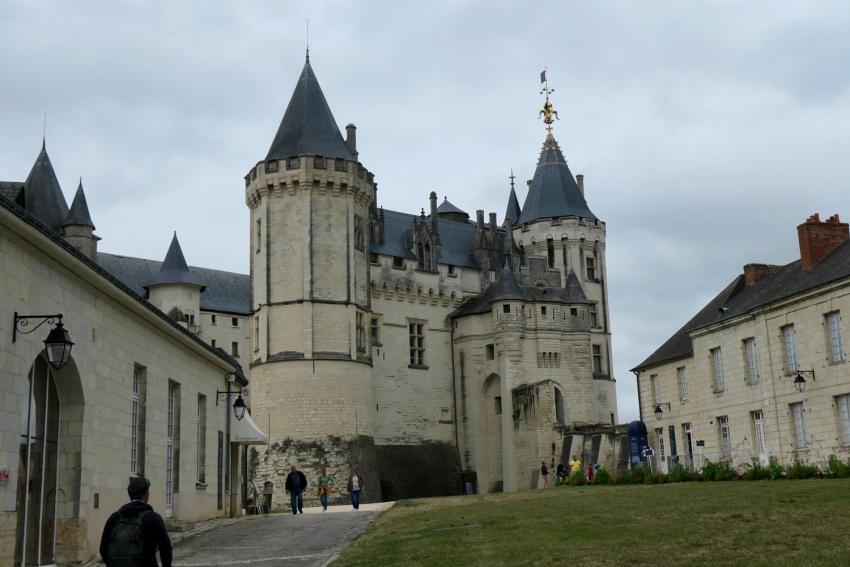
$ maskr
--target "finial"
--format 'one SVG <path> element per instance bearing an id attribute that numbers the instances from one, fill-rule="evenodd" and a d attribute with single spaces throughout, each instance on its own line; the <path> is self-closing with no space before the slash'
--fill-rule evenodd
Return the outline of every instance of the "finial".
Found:
<path id="1" fill-rule="evenodd" d="M 306 21 L 306 62 L 309 63 L 309 18 L 307 18 Z"/>
<path id="2" fill-rule="evenodd" d="M 514 184 L 515 176 L 514 176 L 512 168 L 511 167 L 511 172 L 510 177 L 509 175 L 511 189 L 514 190 Z"/>
<path id="3" fill-rule="evenodd" d="M 82 188 L 82 180 L 80 175 L 79 181 L 78 188 Z"/>
<path id="4" fill-rule="evenodd" d="M 540 75 L 540 81 L 544 86 L 540 93 L 541 94 L 545 94 L 545 102 L 543 108 L 539 111 L 539 116 L 543 116 L 544 123 L 546 124 L 547 130 L 551 135 L 552 128 L 552 124 L 555 119 L 559 120 L 558 113 L 554 109 L 549 99 L 549 95 L 555 91 L 554 89 L 548 87 L 548 80 L 546 76 L 546 66 Z"/>
<path id="5" fill-rule="evenodd" d="M 42 149 L 44 150 L 46 146 L 46 128 L 47 114 L 45 111 L 43 119 L 43 144 Z"/>

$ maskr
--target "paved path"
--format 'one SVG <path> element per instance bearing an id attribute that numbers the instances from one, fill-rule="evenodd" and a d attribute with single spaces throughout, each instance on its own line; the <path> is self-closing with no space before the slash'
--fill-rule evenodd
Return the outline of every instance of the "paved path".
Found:
<path id="1" fill-rule="evenodd" d="M 210 530 L 178 544 L 174 550 L 174 567 L 208 567 L 230 565 L 255 565 L 259 567 L 269 567 L 281 565 L 306 566 L 325 566 L 351 543 L 358 534 L 362 533 L 381 511 L 390 507 L 391 503 L 378 504 L 364 504 L 357 513 L 348 506 L 330 507 L 328 513 L 322 513 L 320 508 L 306 508 L 303 515 L 294 516 L 282 513 L 250 518 L 234 524 Z"/>

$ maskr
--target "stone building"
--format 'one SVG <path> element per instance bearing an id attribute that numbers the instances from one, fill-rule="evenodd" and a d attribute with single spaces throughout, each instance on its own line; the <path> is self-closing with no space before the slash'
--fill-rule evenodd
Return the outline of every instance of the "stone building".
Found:
<path id="1" fill-rule="evenodd" d="M 672 461 L 699 467 L 706 461 L 728 460 L 739 470 L 757 462 L 765 465 L 773 456 L 786 465 L 799 458 L 824 468 L 831 453 L 846 460 L 850 453 L 850 374 L 847 363 L 843 316 L 850 311 L 850 244 L 848 226 L 835 215 L 823 222 L 816 214 L 797 227 L 801 258 L 786 265 L 748 264 L 719 294 L 636 368 L 641 415 L 647 424 L 657 463 L 665 470 Z"/>
<path id="2" fill-rule="evenodd" d="M 106 517 L 127 501 L 128 478 L 143 475 L 152 480 L 151 504 L 174 524 L 239 513 L 239 445 L 266 441 L 247 415 L 241 422 L 232 418 L 231 400 L 219 405 L 219 391 L 236 391 L 248 384 L 237 360 L 220 349 L 214 348 L 193 331 L 190 315 L 204 306 L 204 275 L 190 272 L 175 240 L 164 263 L 137 265 L 138 282 L 150 288 L 149 301 L 142 289 L 135 289 L 116 275 L 136 261 L 97 253 L 97 241 L 81 182 L 70 208 L 66 202 L 44 146 L 25 182 L 0 182 L 0 311 L 6 324 L 0 325 L 0 546 L 0 565 L 80 564 L 95 556 Z M 56 322 L 62 322 L 73 344 L 68 364 L 58 369 L 47 362 L 44 340 Z M 239 311 L 213 301 L 208 307 Z"/>
<path id="3" fill-rule="evenodd" d="M 541 459 L 554 464 L 563 452 L 564 432 L 577 427 L 616 423 L 616 403 L 611 361 L 609 316 L 605 278 L 605 225 L 587 207 L 582 176 L 574 178 L 552 133 L 553 110 L 548 98 L 542 112 L 548 131 L 522 209 L 512 185 L 507 196 L 507 214 L 500 224 L 495 214 L 477 210 L 475 218 L 432 193 L 419 214 L 385 210 L 379 204 L 376 176 L 360 162 L 353 123 L 341 135 L 308 58 L 268 152 L 245 176 L 245 194 L 251 220 L 251 308 L 254 329 L 250 365 L 252 410 L 259 423 L 269 423 L 270 447 L 254 456 L 254 473 L 257 480 L 279 483 L 293 461 L 312 475 L 325 463 L 337 479 L 345 479 L 350 466 L 357 466 L 366 479 L 365 497 L 372 500 L 458 493 L 462 480 L 476 483 L 482 492 L 534 487 Z"/>

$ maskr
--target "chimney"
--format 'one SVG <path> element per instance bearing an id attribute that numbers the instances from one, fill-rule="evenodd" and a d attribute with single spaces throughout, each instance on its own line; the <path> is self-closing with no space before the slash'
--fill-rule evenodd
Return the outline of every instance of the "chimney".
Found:
<path id="1" fill-rule="evenodd" d="M 356 147 L 356 127 L 353 123 L 349 123 L 346 127 L 346 144 L 356 158 L 358 154 Z"/>
<path id="2" fill-rule="evenodd" d="M 437 207 L 437 197 L 436 192 L 432 191 L 429 196 L 430 202 L 430 212 L 432 228 L 432 233 L 433 233 L 435 242 L 439 242 L 438 222 Z"/>
<path id="3" fill-rule="evenodd" d="M 484 220 L 484 211 L 482 210 L 476 210 L 476 214 L 477 226 L 478 231 L 482 231 L 483 230 Z"/>
<path id="4" fill-rule="evenodd" d="M 819 219 L 819 214 L 815 213 L 802 224 L 797 227 L 801 258 L 801 267 L 804 272 L 808 271 L 832 250 L 850 237 L 850 228 L 847 223 L 841 223 L 838 214 L 833 215 L 823 222 Z"/>
<path id="5" fill-rule="evenodd" d="M 491 212 L 489 215 L 489 227 L 491 234 L 492 245 L 494 250 L 496 249 L 497 226 L 496 221 L 497 223 L 497 216 L 495 212 Z"/>
<path id="6" fill-rule="evenodd" d="M 753 284 L 769 273 L 770 270 L 773 266 L 766 264 L 751 263 L 744 266 L 745 285 L 748 287 Z"/>
<path id="7" fill-rule="evenodd" d="M 576 181 L 581 194 L 583 196 L 585 195 L 584 186 L 584 175 L 582 174 L 577 174 L 576 177 Z"/>

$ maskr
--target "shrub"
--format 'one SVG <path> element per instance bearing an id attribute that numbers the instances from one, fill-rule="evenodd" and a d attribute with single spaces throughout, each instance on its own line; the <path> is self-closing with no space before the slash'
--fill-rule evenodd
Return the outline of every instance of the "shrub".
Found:
<path id="1" fill-rule="evenodd" d="M 584 485 L 587 483 L 584 472 L 581 470 L 575 472 L 570 475 L 569 480 L 570 485 L 578 486 L 579 485 Z"/>
<path id="2" fill-rule="evenodd" d="M 675 464 L 670 470 L 668 477 L 669 482 L 688 482 L 697 480 L 698 476 L 697 474 L 680 464 Z"/>
<path id="3" fill-rule="evenodd" d="M 656 472 L 651 474 L 644 479 L 647 484 L 663 484 L 668 482 L 667 474 Z"/>
<path id="4" fill-rule="evenodd" d="M 600 467 L 595 473 L 592 479 L 592 484 L 597 485 L 605 485 L 611 483 L 611 477 L 609 471 L 603 467 Z"/>
<path id="5" fill-rule="evenodd" d="M 771 478 L 771 472 L 769 468 L 761 465 L 758 461 L 754 461 L 753 465 L 743 475 L 743 480 L 766 480 Z"/>
<path id="6" fill-rule="evenodd" d="M 645 465 L 641 464 L 632 469 L 631 474 L 632 478 L 632 482 L 637 483 L 641 483 L 646 481 L 644 480 L 652 474 L 651 470 Z"/>
<path id="7" fill-rule="evenodd" d="M 829 455 L 828 467 L 829 471 L 834 478 L 846 478 L 850 477 L 850 459 L 849 457 L 846 463 L 842 461 L 835 455 Z"/>
<path id="8" fill-rule="evenodd" d="M 634 481 L 631 471 L 625 470 L 617 474 L 617 475 L 614 479 L 614 484 L 620 485 L 633 483 Z"/>
<path id="9" fill-rule="evenodd" d="M 787 470 L 786 475 L 788 479 L 807 479 L 814 478 L 819 474 L 819 470 L 816 465 L 811 465 L 797 457 L 796 457 L 793 464 Z"/>
<path id="10" fill-rule="evenodd" d="M 785 473 L 784 468 L 781 464 L 779 464 L 777 456 L 770 456 L 769 459 L 768 469 L 769 471 L 769 478 L 772 480 L 778 480 L 784 477 Z"/>
<path id="11" fill-rule="evenodd" d="M 723 481 L 734 480 L 736 477 L 736 473 L 731 467 L 730 463 L 726 461 L 722 461 L 716 462 L 706 461 L 702 471 L 706 481 Z"/>

